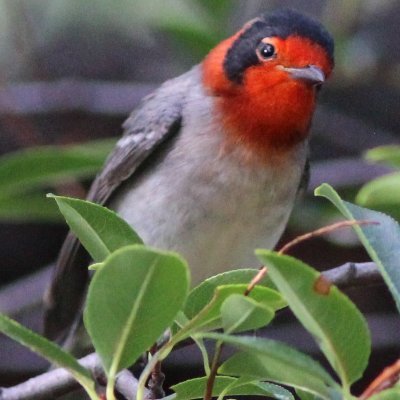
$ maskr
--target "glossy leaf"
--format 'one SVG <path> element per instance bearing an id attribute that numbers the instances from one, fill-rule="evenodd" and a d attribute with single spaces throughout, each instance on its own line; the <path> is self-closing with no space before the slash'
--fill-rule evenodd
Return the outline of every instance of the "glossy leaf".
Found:
<path id="1" fill-rule="evenodd" d="M 232 295 L 243 295 L 247 287 L 247 284 L 217 286 L 214 294 L 209 303 L 192 318 L 175 336 L 175 340 L 179 341 L 188 337 L 201 330 L 208 330 L 217 329 L 222 327 L 221 314 L 221 307 L 225 300 Z M 250 298 L 259 303 L 263 307 L 267 307 L 273 311 L 281 307 L 284 302 L 282 301 L 282 297 L 277 291 L 261 286 L 256 286 L 249 295 Z"/>
<path id="2" fill-rule="evenodd" d="M 362 187 L 356 197 L 356 201 L 359 205 L 387 213 L 400 221 L 400 173 L 393 173 L 375 179 L 369 182 Z"/>
<path id="3" fill-rule="evenodd" d="M 258 250 L 256 253 L 261 261 L 267 266 L 269 275 L 284 296 L 293 312 L 302 324 L 313 336 L 334 369 L 338 374 L 345 388 L 362 376 L 367 364 L 370 352 L 370 336 L 366 322 L 362 315 L 350 300 L 334 286 L 322 279 L 320 273 L 295 258 L 281 255 L 268 250 Z"/>
<path id="4" fill-rule="evenodd" d="M 148 349 L 173 322 L 174 318 L 182 307 L 187 295 L 189 284 L 188 268 L 185 262 L 175 253 L 158 251 L 141 245 L 134 245 L 125 247 L 116 251 L 104 261 L 104 265 L 94 275 L 88 291 L 87 303 L 84 313 L 84 319 L 85 325 L 91 337 L 95 348 L 102 360 L 108 375 L 114 377 L 120 369 L 130 366 L 144 351 Z"/>
<path id="5" fill-rule="evenodd" d="M 267 380 L 278 383 L 295 387 L 318 395 L 322 398 L 328 400 L 335 398 L 340 399 L 340 390 L 338 386 L 325 370 L 314 360 L 310 357 L 282 343 L 272 340 L 246 336 L 235 336 L 213 333 L 204 333 L 199 336 L 211 339 L 220 340 L 237 348 L 241 351 L 222 364 L 218 371 L 220 374 L 229 375 L 251 377 L 260 380 Z"/>
<path id="6" fill-rule="evenodd" d="M 376 395 L 370 397 L 369 400 L 399 400 L 400 398 L 400 388 L 398 387 L 393 387 L 395 388 L 388 389 L 376 394 Z"/>
<path id="7" fill-rule="evenodd" d="M 383 163 L 390 166 L 400 168 L 400 145 L 389 145 L 387 146 L 380 146 L 370 150 L 366 153 L 365 158 L 370 161 Z"/>
<path id="8" fill-rule="evenodd" d="M 273 319 L 275 314 L 273 309 L 258 302 L 253 299 L 240 294 L 233 294 L 225 300 L 221 307 L 221 311 L 222 327 L 226 333 L 235 333 L 247 331 L 260 328 L 266 326 Z"/>
<path id="9" fill-rule="evenodd" d="M 74 378 L 82 385 L 93 400 L 97 399 L 95 391 L 95 384 L 88 370 L 79 364 L 77 360 L 54 343 L 32 331 L 24 327 L 15 321 L 0 313 L 0 332 L 6 335 L 45 358 L 52 363 L 69 371 Z"/>
<path id="10" fill-rule="evenodd" d="M 210 302 L 214 295 L 215 289 L 219 286 L 234 284 L 248 285 L 258 272 L 256 269 L 240 269 L 238 270 L 234 270 L 219 274 L 209 278 L 204 281 L 196 287 L 192 289 L 186 302 L 184 312 L 188 318 L 193 318 Z M 259 286 L 273 287 L 271 281 L 267 276 L 260 282 Z M 284 303 L 280 295 L 281 306 L 284 307 Z"/>
<path id="11" fill-rule="evenodd" d="M 371 258 L 377 265 L 381 273 L 395 300 L 395 301 L 400 312 L 400 225 L 390 217 L 382 213 L 360 207 L 344 201 L 339 196 L 329 185 L 325 184 L 318 187 L 314 193 L 318 196 L 322 196 L 330 200 L 345 217 L 350 220 L 368 220 L 377 222 L 380 225 L 374 225 L 354 226 L 354 230 Z"/>
<path id="12" fill-rule="evenodd" d="M 113 211 L 94 203 L 88 201 L 52 195 L 47 195 L 55 199 L 60 210 L 74 234 L 75 234 L 94 260 L 99 264 L 111 253 L 121 247 L 133 244 L 142 243 L 142 241 L 130 225 L 121 218 Z"/>
<path id="13" fill-rule="evenodd" d="M 319 400 L 322 398 L 318 396 L 308 392 L 306 392 L 300 389 L 297 389 L 296 392 L 297 396 L 301 399 L 299 400 Z"/>
<path id="14" fill-rule="evenodd" d="M 241 384 L 239 379 L 231 377 L 217 376 L 214 385 L 212 395 L 214 396 L 218 396 L 224 392 L 229 387 L 224 396 L 266 396 L 281 400 L 294 400 L 293 395 L 287 390 L 277 385 L 269 383 L 256 381 L 244 383 Z M 186 381 L 173 386 L 171 388 L 176 394 L 175 400 L 187 400 L 204 398 L 203 397 L 208 377 L 202 377 Z"/>

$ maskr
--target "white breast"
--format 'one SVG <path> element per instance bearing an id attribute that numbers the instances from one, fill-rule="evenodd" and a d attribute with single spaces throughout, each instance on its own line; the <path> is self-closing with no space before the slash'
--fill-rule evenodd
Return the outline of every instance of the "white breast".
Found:
<path id="1" fill-rule="evenodd" d="M 176 250 L 185 257 L 191 267 L 193 284 L 198 283 L 205 278 L 223 271 L 243 267 L 258 267 L 259 263 L 254 255 L 254 248 L 273 248 L 282 233 L 293 205 L 304 166 L 307 146 L 303 144 L 293 151 L 287 161 L 279 165 L 255 169 L 243 162 L 243 155 L 240 149 L 228 152 L 221 151 L 223 136 L 209 116 L 213 101 L 199 92 L 190 94 L 190 100 L 184 112 L 182 130 L 172 147 L 159 163 L 127 184 L 110 206 L 132 225 L 147 244 L 165 249 Z"/>

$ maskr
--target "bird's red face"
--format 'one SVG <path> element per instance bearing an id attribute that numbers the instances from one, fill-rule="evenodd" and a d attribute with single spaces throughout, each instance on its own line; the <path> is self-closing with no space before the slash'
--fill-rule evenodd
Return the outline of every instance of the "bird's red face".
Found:
<path id="1" fill-rule="evenodd" d="M 216 99 L 219 114 L 233 145 L 244 144 L 254 148 L 262 158 L 267 150 L 270 155 L 272 150 L 279 153 L 289 149 L 306 138 L 315 106 L 317 90 L 330 75 L 333 67 L 333 57 L 325 47 L 311 38 L 294 33 L 283 37 L 277 35 L 261 37 L 262 33 L 250 22 L 237 34 L 221 43 L 209 53 L 203 64 L 203 80 L 207 89 Z M 255 32 L 247 33 L 250 28 Z"/>

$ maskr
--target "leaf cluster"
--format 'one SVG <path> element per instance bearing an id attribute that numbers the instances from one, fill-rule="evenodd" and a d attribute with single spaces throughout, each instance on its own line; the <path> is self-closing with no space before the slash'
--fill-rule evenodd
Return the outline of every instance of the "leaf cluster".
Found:
<path id="1" fill-rule="evenodd" d="M 366 158 L 369 162 L 382 164 L 387 166 L 393 168 L 393 172 L 375 179 L 369 182 L 363 186 L 357 195 L 356 201 L 359 205 L 381 211 L 390 215 L 400 221 L 400 145 L 389 145 L 375 148 L 366 153 Z"/>
<path id="2" fill-rule="evenodd" d="M 300 398 L 325 400 L 354 399 L 350 386 L 363 375 L 371 351 L 370 334 L 364 318 L 358 309 L 339 289 L 322 279 L 320 273 L 297 259 L 268 250 L 257 250 L 256 254 L 268 271 L 267 276 L 259 280 L 250 292 L 247 287 L 259 271 L 250 269 L 234 270 L 212 277 L 190 290 L 190 273 L 187 263 L 177 254 L 145 246 L 136 232 L 114 212 L 91 202 L 71 198 L 49 195 L 53 197 L 70 227 L 93 258 L 95 272 L 89 288 L 84 314 L 84 322 L 96 351 L 100 357 L 107 377 L 106 399 L 115 400 L 114 389 L 117 374 L 134 363 L 167 331 L 167 338 L 152 355 L 139 380 L 137 398 L 143 399 L 147 381 L 157 363 L 165 359 L 177 344 L 189 338 L 193 339 L 201 349 L 204 360 L 204 376 L 179 383 L 172 387 L 176 398 L 181 400 L 201 398 L 207 393 L 218 398 L 241 395 L 258 395 L 279 399 L 294 399 L 293 394 L 281 385 L 292 387 Z M 347 219 L 375 220 L 379 225 L 353 227 L 372 258 L 378 266 L 398 305 L 400 304 L 400 272 L 398 258 L 400 246 L 400 228 L 396 222 L 384 214 L 356 206 L 342 200 L 332 188 L 324 184 L 315 193 L 330 200 Z M 277 311 L 288 306 L 303 326 L 313 337 L 335 373 L 334 376 L 308 355 L 279 341 L 236 334 L 267 326 L 273 319 Z M 68 369 L 87 392 L 91 399 L 98 399 L 93 378 L 72 356 L 57 346 L 1 314 L 0 330 L 60 366 Z M 235 354 L 214 369 L 215 359 L 210 362 L 204 343 L 205 339 L 215 341 L 217 350 L 224 344 L 236 348 Z M 398 389 L 393 388 L 380 393 L 381 398 L 390 399 L 399 394 Z"/>

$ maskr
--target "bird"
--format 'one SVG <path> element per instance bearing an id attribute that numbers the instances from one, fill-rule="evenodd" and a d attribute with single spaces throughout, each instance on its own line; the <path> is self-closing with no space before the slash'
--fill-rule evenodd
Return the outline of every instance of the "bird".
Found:
<path id="1" fill-rule="evenodd" d="M 238 268 L 259 266 L 253 252 L 257 248 L 273 248 L 284 231 L 298 193 L 307 181 L 309 131 L 320 87 L 330 76 L 334 66 L 334 40 L 320 22 L 291 8 L 261 14 L 248 22 L 235 34 L 216 45 L 201 62 L 182 75 L 167 81 L 142 100 L 123 125 L 124 132 L 91 186 L 87 199 L 113 209 L 135 229 L 146 244 L 180 253 L 188 262 L 194 284 L 220 272 Z M 87 266 L 91 260 L 74 235 L 69 233 L 60 252 L 53 277 L 45 298 L 45 335 L 52 339 L 61 338 L 70 327 L 83 303 L 89 277 Z"/>

